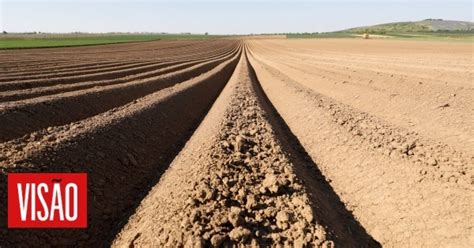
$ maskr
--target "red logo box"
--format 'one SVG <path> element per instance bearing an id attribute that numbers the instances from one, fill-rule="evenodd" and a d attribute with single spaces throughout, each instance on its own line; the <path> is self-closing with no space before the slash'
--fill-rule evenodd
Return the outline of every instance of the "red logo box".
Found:
<path id="1" fill-rule="evenodd" d="M 87 228 L 87 173 L 8 173 L 8 228 Z"/>

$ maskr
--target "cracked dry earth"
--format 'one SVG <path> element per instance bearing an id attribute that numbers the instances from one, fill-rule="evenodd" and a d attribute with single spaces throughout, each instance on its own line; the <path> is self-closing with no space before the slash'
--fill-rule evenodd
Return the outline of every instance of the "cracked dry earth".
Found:
<path id="1" fill-rule="evenodd" d="M 325 228 L 315 221 L 309 198 L 304 187 L 293 171 L 294 166 L 283 149 L 256 95 L 254 82 L 252 82 L 246 57 L 242 56 L 241 61 L 217 103 L 216 109 L 212 109 L 194 136 L 205 136 L 209 130 L 202 130 L 209 127 L 219 131 L 205 138 L 209 141 L 203 144 L 197 139 L 192 139 L 181 154 L 174 160 L 169 171 L 164 175 L 161 181 L 150 193 L 115 241 L 113 245 L 118 247 L 129 246 L 145 247 L 147 246 L 186 247 L 247 245 L 253 247 L 265 246 L 286 247 L 334 247 L 334 242 L 328 239 Z"/>

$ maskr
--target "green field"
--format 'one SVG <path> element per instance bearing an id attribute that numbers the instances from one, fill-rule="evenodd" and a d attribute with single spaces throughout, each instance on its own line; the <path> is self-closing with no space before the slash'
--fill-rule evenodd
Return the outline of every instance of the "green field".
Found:
<path id="1" fill-rule="evenodd" d="M 392 33 L 384 34 L 392 38 L 399 39 L 424 40 L 441 41 L 453 41 L 470 42 L 474 42 L 474 33 L 451 32 L 418 32 L 416 33 Z"/>
<path id="2" fill-rule="evenodd" d="M 109 34 L 40 34 L 0 34 L 0 49 L 38 48 L 55 47 L 80 46 L 89 45 L 109 44 L 129 42 L 140 42 L 158 40 L 171 40 L 194 39 L 203 39 L 216 38 L 221 36 L 189 34 Z"/>

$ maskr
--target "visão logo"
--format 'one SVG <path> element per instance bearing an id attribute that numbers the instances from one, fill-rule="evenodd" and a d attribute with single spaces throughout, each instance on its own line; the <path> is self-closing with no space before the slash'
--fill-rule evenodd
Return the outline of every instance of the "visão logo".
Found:
<path id="1" fill-rule="evenodd" d="M 8 228 L 87 228 L 87 173 L 8 173 Z"/>

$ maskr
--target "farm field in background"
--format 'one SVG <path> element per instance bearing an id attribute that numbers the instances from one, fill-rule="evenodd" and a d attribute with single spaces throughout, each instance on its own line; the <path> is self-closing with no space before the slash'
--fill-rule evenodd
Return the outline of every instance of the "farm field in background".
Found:
<path id="1" fill-rule="evenodd" d="M 435 41 L 458 42 L 474 42 L 474 33 L 452 32 L 382 32 L 380 33 L 368 33 L 370 39 L 395 39 L 402 40 L 425 41 Z M 300 38 L 354 38 L 358 39 L 362 38 L 364 33 L 362 31 L 358 33 L 348 32 L 341 32 L 319 33 L 298 33 L 286 34 L 286 37 L 291 39 Z"/>
<path id="2" fill-rule="evenodd" d="M 397 22 L 361 27 L 352 28 L 335 32 L 317 33 L 293 33 L 287 34 L 287 38 L 361 38 L 364 34 L 368 34 L 371 39 L 392 39 L 409 40 L 442 41 L 447 41 L 474 42 L 474 25 L 472 22 L 454 21 L 438 19 L 426 19 L 421 21 L 407 22 Z"/>
<path id="3" fill-rule="evenodd" d="M 220 36 L 192 34 L 0 34 L 0 49 L 38 48 L 57 47 L 80 46 L 89 45 L 110 44 L 130 42 L 140 42 L 158 40 L 178 40 L 216 38 Z"/>

